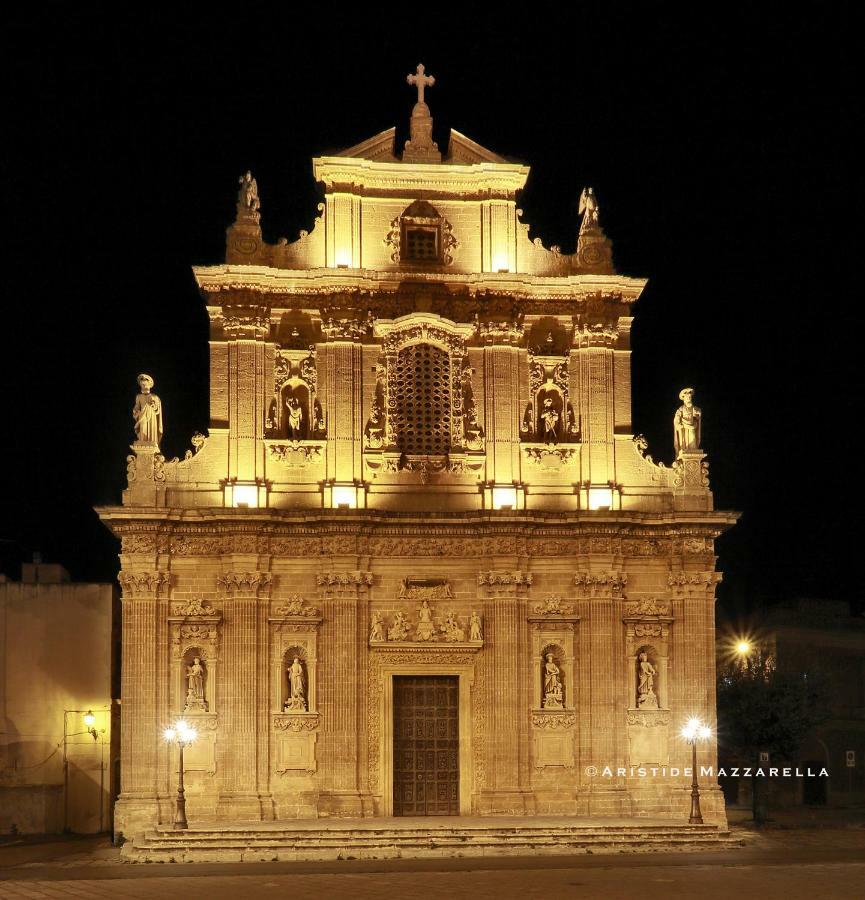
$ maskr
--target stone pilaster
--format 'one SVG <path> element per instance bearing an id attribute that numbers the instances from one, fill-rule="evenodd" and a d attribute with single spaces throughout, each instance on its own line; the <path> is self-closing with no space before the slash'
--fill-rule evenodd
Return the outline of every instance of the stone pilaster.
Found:
<path id="1" fill-rule="evenodd" d="M 507 345 L 501 337 L 501 341 L 484 348 L 484 405 L 487 433 L 487 480 L 497 485 L 508 486 L 520 480 L 520 412 L 519 408 L 520 352 L 516 347 Z M 491 332 L 492 338 L 500 337 L 500 333 Z"/>
<path id="2" fill-rule="evenodd" d="M 323 326 L 329 339 L 324 347 L 328 442 L 327 463 L 327 478 L 330 483 L 350 485 L 362 481 L 362 432 L 363 428 L 362 377 L 362 348 L 357 338 L 365 331 L 363 324 L 353 320 L 338 322 L 331 320 Z"/>

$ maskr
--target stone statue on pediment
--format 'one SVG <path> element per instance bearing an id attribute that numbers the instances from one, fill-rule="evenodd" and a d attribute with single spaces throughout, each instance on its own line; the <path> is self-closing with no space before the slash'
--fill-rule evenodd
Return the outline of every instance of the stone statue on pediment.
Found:
<path id="1" fill-rule="evenodd" d="M 237 210 L 238 218 L 254 218 L 258 221 L 260 205 L 257 182 L 249 170 L 245 175 L 241 176 L 239 180 L 240 188 L 238 193 L 237 206 Z"/>
<path id="2" fill-rule="evenodd" d="M 580 228 L 581 233 L 587 230 L 600 228 L 598 219 L 599 211 L 597 200 L 592 187 L 585 187 L 582 192 L 579 201 L 579 207 L 578 212 L 583 217 Z"/>
<path id="3" fill-rule="evenodd" d="M 692 451 L 700 449 L 701 433 L 701 424 L 702 414 L 700 409 L 693 404 L 694 389 L 689 387 L 679 392 L 679 399 L 684 401 L 674 415 L 674 439 L 675 451 L 677 456 L 683 451 Z"/>
<path id="4" fill-rule="evenodd" d="M 154 380 L 150 375 L 143 373 L 136 378 L 141 392 L 137 396 L 132 412 L 137 443 L 158 448 L 163 432 L 162 408 L 160 398 L 152 392 Z"/>

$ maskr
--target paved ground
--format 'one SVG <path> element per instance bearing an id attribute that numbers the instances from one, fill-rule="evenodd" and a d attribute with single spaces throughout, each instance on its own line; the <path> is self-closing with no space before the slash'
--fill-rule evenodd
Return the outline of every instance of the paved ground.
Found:
<path id="1" fill-rule="evenodd" d="M 860 898 L 865 896 L 865 810 L 853 816 L 828 816 L 816 821 L 776 819 L 774 825 L 756 832 L 743 823 L 735 829 L 746 838 L 746 847 L 724 851 L 484 859 L 365 861 L 310 863 L 132 865 L 120 863 L 119 852 L 104 837 L 27 840 L 0 845 L 0 898 L 88 897 L 93 898 L 241 898 L 276 897 L 367 900 L 396 900 L 419 897 L 429 900 L 511 900 L 558 900 L 585 898 L 658 900 L 681 897 L 717 900 L 828 898 Z"/>

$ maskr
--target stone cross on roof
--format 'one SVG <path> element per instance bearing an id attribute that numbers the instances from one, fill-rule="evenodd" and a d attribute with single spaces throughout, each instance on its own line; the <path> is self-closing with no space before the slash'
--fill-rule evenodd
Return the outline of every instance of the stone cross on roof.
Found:
<path id="1" fill-rule="evenodd" d="M 425 104 L 424 95 L 425 87 L 435 85 L 435 77 L 425 75 L 425 67 L 419 63 L 416 69 L 416 74 L 409 74 L 407 77 L 407 84 L 416 86 L 418 91 L 418 104 Z"/>

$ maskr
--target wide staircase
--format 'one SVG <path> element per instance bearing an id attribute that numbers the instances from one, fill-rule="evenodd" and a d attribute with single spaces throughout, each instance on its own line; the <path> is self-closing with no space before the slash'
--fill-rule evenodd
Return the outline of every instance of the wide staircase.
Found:
<path id="1" fill-rule="evenodd" d="M 720 849 L 741 845 L 741 841 L 715 825 L 689 825 L 662 819 L 585 819 L 570 817 L 492 818 L 440 817 L 345 820 L 299 820 L 295 822 L 241 823 L 197 823 L 186 830 L 177 830 L 170 826 L 157 826 L 123 845 L 122 857 L 131 862 L 216 862 L 329 860 L 542 855 Z"/>

